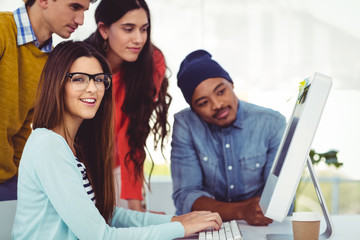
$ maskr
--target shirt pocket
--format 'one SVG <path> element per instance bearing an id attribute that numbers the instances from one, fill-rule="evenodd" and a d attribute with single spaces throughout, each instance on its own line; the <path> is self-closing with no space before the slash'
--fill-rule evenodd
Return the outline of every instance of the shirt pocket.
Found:
<path id="1" fill-rule="evenodd" d="M 240 158 L 241 173 L 244 186 L 246 193 L 254 192 L 254 191 L 258 192 L 259 190 L 263 185 L 264 184 L 263 173 L 266 160 L 266 154 L 261 154 L 263 155 L 252 156 L 248 157 Z"/>
<path id="2" fill-rule="evenodd" d="M 216 158 L 213 157 L 208 154 L 200 153 L 199 152 L 200 163 L 202 167 L 203 182 L 204 188 L 211 192 L 212 193 L 215 188 L 216 179 L 217 165 Z"/>

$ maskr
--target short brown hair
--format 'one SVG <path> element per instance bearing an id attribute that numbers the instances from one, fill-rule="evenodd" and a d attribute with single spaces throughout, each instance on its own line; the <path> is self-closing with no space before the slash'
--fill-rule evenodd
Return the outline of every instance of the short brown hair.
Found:
<path id="1" fill-rule="evenodd" d="M 23 0 L 25 4 L 26 7 L 30 7 L 34 4 L 36 0 Z M 90 0 L 90 3 L 94 3 L 98 0 Z"/>
<path id="2" fill-rule="evenodd" d="M 26 7 L 28 7 L 32 6 L 35 2 L 37 0 L 23 0 L 25 4 Z"/>

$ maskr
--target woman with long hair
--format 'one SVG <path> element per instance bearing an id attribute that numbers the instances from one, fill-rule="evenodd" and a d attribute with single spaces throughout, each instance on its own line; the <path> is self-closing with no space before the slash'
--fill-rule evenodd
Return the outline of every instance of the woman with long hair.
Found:
<path id="1" fill-rule="evenodd" d="M 25 146 L 20 163 L 18 187 L 18 200 L 12 239 L 170 239 L 186 236 L 208 227 L 220 228 L 221 220 L 218 214 L 203 211 L 175 217 L 150 213 L 146 213 L 115 207 L 115 200 L 113 176 L 113 114 L 111 76 L 109 67 L 105 58 L 92 47 L 83 42 L 66 41 L 57 45 L 48 58 L 40 79 L 34 115 L 33 130 Z"/>
<path id="2" fill-rule="evenodd" d="M 116 166 L 120 165 L 121 173 L 121 198 L 128 200 L 128 207 L 135 210 L 146 211 L 141 207 L 142 193 L 142 188 L 144 181 L 143 167 L 146 155 L 146 139 L 151 131 L 154 137 L 155 149 L 160 143 L 160 149 L 163 150 L 165 138 L 169 131 L 169 125 L 167 121 L 167 115 L 171 97 L 167 92 L 168 80 L 165 74 L 166 66 L 164 57 L 160 50 L 153 45 L 150 38 L 151 26 L 149 8 L 144 0 L 102 0 L 96 9 L 95 18 L 97 25 L 97 30 L 85 41 L 98 49 L 108 60 L 112 69 L 114 86 L 116 123 L 115 127 L 116 143 Z"/>

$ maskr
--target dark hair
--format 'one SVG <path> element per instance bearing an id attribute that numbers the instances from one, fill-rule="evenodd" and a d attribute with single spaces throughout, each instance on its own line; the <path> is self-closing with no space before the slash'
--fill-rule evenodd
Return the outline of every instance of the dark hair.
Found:
<path id="1" fill-rule="evenodd" d="M 87 119 L 82 122 L 75 137 L 75 143 L 76 154 L 86 167 L 89 179 L 95 194 L 96 202 L 96 206 L 101 214 L 106 220 L 110 220 L 112 215 L 115 204 L 115 197 L 113 177 L 113 116 L 112 91 L 111 86 L 105 92 L 97 113 L 93 119 Z M 93 57 L 97 59 L 105 73 L 110 73 L 110 68 L 105 58 L 95 49 L 89 45 L 83 42 L 66 41 L 58 44 L 50 54 L 46 62 L 40 78 L 35 106 L 33 125 L 33 129 L 42 128 L 53 129 L 61 124 L 64 124 L 65 102 L 65 85 L 68 80 L 65 76 L 75 60 L 81 57 Z M 69 141 L 66 127 L 64 125 L 65 140 Z"/>
<path id="2" fill-rule="evenodd" d="M 102 22 L 108 27 L 121 18 L 128 12 L 135 9 L 144 9 L 147 15 L 149 27 L 147 29 L 147 39 L 139 56 L 135 62 L 129 62 L 125 61 L 121 64 L 121 68 L 125 85 L 125 98 L 121 110 L 126 114 L 130 121 L 127 132 L 130 149 L 126 156 L 126 161 L 133 161 L 135 173 L 137 178 L 144 180 L 143 171 L 143 166 L 146 155 L 145 149 L 147 137 L 151 131 L 154 135 L 155 149 L 160 141 L 162 151 L 164 147 L 164 141 L 169 131 L 170 126 L 167 121 L 168 108 L 171 102 L 171 96 L 167 93 L 168 83 L 168 79 L 165 75 L 158 95 L 158 99 L 154 101 L 156 93 L 153 76 L 154 67 L 153 58 L 153 53 L 155 46 L 151 43 L 150 36 L 151 28 L 149 8 L 144 0 L 102 0 L 97 7 L 95 14 L 96 23 Z M 98 49 L 106 57 L 106 53 L 103 49 L 104 40 L 101 35 L 98 29 L 85 41 L 91 44 Z M 116 93 L 120 89 L 115 89 Z M 117 110 L 120 107 L 116 106 Z"/>
<path id="3" fill-rule="evenodd" d="M 34 4 L 36 0 L 24 0 L 25 4 L 26 7 L 30 7 Z M 98 0 L 90 0 L 90 3 L 94 3 Z"/>

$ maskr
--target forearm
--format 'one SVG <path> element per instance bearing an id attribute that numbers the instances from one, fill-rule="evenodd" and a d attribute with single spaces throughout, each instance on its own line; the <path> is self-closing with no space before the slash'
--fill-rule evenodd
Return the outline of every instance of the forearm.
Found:
<path id="1" fill-rule="evenodd" d="M 139 211 L 144 212 L 147 210 L 145 209 L 144 209 L 141 203 L 141 200 L 137 199 L 129 199 L 127 200 L 128 204 L 128 207 L 129 209 Z"/>
<path id="2" fill-rule="evenodd" d="M 221 202 L 210 198 L 204 197 L 200 197 L 194 202 L 192 210 L 208 210 L 214 212 L 218 212 L 221 217 L 223 221 L 227 221 L 236 219 L 239 220 L 245 220 L 248 224 L 252 225 L 261 226 L 265 226 L 271 223 L 272 220 L 264 216 L 260 208 L 259 203 L 260 197 L 258 196 L 239 202 L 227 203 L 229 202 Z"/>
<path id="3" fill-rule="evenodd" d="M 206 210 L 214 212 L 218 212 L 221 217 L 223 221 L 227 221 L 235 219 L 244 219 L 244 208 L 246 207 L 247 203 L 243 202 L 224 202 L 218 201 L 208 197 L 199 197 L 194 203 L 192 207 L 192 211 Z"/>

